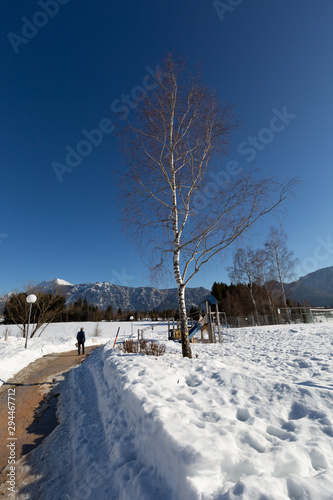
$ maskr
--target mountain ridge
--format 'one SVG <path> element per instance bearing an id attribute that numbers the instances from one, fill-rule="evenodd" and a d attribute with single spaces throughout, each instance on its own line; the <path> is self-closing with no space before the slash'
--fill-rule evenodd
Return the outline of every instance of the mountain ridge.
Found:
<path id="1" fill-rule="evenodd" d="M 319 269 L 299 278 L 299 279 L 291 283 L 285 285 L 286 293 L 288 297 L 296 300 L 301 303 L 305 301 L 315 307 L 333 307 L 333 266 Z"/>
<path id="2" fill-rule="evenodd" d="M 101 309 L 106 309 L 110 304 L 115 311 L 120 308 L 124 310 L 155 310 L 159 311 L 178 308 L 177 293 L 177 288 L 165 289 L 160 289 L 152 287 L 128 287 L 119 285 L 115 285 L 107 281 L 92 283 L 86 283 L 74 285 L 64 280 L 58 278 L 50 281 L 43 281 L 36 287 L 44 291 L 48 291 L 55 290 L 65 296 L 67 304 L 76 302 L 80 297 L 83 301 L 85 297 L 88 302 L 96 305 Z M 186 305 L 188 309 L 194 306 L 198 306 L 210 292 L 203 287 L 186 288 Z"/>
<path id="3" fill-rule="evenodd" d="M 107 281 L 92 283 L 73 284 L 58 278 L 53 280 L 40 282 L 36 287 L 43 291 L 50 291 L 55 289 L 65 295 L 67 304 L 73 303 L 80 298 L 96 305 L 101 309 L 106 309 L 110 304 L 114 310 L 144 310 L 149 311 L 154 309 L 158 311 L 178 308 L 177 288 L 161 289 L 150 287 L 128 287 L 120 285 L 115 285 Z M 285 284 L 286 295 L 289 299 L 293 299 L 304 305 L 310 305 L 314 307 L 328 307 L 333 308 L 333 266 L 311 272 L 291 283 Z M 186 305 L 189 310 L 193 306 L 197 307 L 211 292 L 204 287 L 188 287 L 186 291 Z M 0 298 L 0 308 L 4 306 L 12 292 Z"/>

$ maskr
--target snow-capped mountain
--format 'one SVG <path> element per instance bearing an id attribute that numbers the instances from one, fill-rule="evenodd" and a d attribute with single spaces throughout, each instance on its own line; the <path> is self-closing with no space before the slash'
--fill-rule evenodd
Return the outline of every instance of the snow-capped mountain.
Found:
<path id="1" fill-rule="evenodd" d="M 88 302 L 96 305 L 101 309 L 106 309 L 110 304 L 115 311 L 119 308 L 123 310 L 164 310 L 177 308 L 177 289 L 158 289 L 150 287 L 128 287 L 116 285 L 106 282 L 88 284 L 81 284 L 75 285 L 60 279 L 49 281 L 45 281 L 39 284 L 38 288 L 44 291 L 51 290 L 57 290 L 58 293 L 64 294 L 68 305 L 80 299 L 86 298 Z M 198 306 L 210 291 L 202 287 L 186 289 L 186 304 L 189 309 L 193 305 Z"/>
<path id="2" fill-rule="evenodd" d="M 296 281 L 286 285 L 285 286 L 288 297 L 293 298 L 301 303 L 305 301 L 313 306 L 322 307 L 333 307 L 333 267 L 327 267 L 308 274 L 300 278 Z"/>
<path id="3" fill-rule="evenodd" d="M 64 280 L 60 279 L 54 279 L 56 280 L 48 281 L 44 281 L 38 284 L 38 288 L 47 290 L 61 286 L 74 286 L 74 285 Z"/>

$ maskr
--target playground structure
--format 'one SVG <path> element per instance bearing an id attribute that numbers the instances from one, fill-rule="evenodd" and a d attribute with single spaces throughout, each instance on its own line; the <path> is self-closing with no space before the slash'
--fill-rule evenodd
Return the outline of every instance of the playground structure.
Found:
<path id="1" fill-rule="evenodd" d="M 189 317 L 191 324 L 188 333 L 188 339 L 192 342 L 215 343 L 216 341 L 221 342 L 223 341 L 222 336 L 222 327 L 228 327 L 225 313 L 218 311 L 218 302 L 212 294 L 200 304 L 200 306 L 205 303 L 205 313 L 200 313 L 196 312 L 195 315 L 200 314 L 199 318 L 193 326 L 193 318 Z M 175 329 L 175 322 L 173 319 L 172 324 L 172 328 L 169 320 L 168 325 L 168 336 L 169 340 L 180 340 L 181 334 L 178 324 Z M 213 305 L 215 310 L 211 309 Z M 201 337 L 197 337 L 199 333 Z"/>
<path id="2" fill-rule="evenodd" d="M 229 342 L 233 340 L 234 336 L 232 332 L 234 328 L 251 327 L 258 326 L 253 315 L 246 317 L 226 317 L 226 312 L 219 312 L 218 307 L 218 302 L 211 294 L 201 302 L 200 307 L 205 303 L 204 311 L 196 311 L 195 313 L 188 315 L 188 330 L 187 334 L 190 342 L 214 343 L 219 342 Z M 280 308 L 274 316 L 264 315 L 259 316 L 259 325 L 268 325 L 292 323 L 306 323 L 333 322 L 333 309 L 303 307 L 301 306 L 286 309 Z M 169 340 L 177 341 L 181 341 L 181 334 L 179 322 L 173 318 L 161 320 L 144 328 L 138 329 L 137 334 L 137 338 L 138 342 L 144 339 L 144 334 L 149 331 L 154 331 L 154 327 L 167 326 Z M 116 344 L 120 327 L 118 329 L 114 345 Z M 195 321 L 193 317 L 199 315 L 199 319 Z M 133 330 L 130 337 L 133 338 Z"/>

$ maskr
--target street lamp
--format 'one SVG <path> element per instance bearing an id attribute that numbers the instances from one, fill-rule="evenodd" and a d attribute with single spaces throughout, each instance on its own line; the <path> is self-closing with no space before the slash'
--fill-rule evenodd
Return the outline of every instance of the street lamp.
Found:
<path id="1" fill-rule="evenodd" d="M 28 338 L 30 321 L 31 315 L 32 303 L 35 303 L 37 299 L 36 295 L 32 294 L 31 294 L 26 297 L 26 302 L 30 304 L 29 313 L 28 323 L 27 330 L 25 346 L 25 348 L 27 348 Z"/>
<path id="2" fill-rule="evenodd" d="M 132 316 L 130 316 L 131 324 L 131 336 L 133 336 L 133 323 L 134 317 Z"/>

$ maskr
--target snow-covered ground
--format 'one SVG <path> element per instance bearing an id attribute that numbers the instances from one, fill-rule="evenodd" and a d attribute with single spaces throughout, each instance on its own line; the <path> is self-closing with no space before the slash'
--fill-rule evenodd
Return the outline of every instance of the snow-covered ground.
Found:
<path id="1" fill-rule="evenodd" d="M 132 336 L 132 332 L 137 335 L 138 329 L 146 329 L 146 333 L 154 331 L 150 328 L 155 324 L 150 322 L 116 322 L 102 322 L 98 323 L 92 322 L 74 322 L 70 323 L 56 323 L 48 325 L 39 338 L 39 330 L 33 338 L 28 338 L 28 345 L 25 349 L 25 339 L 22 338 L 22 331 L 15 325 L 0 325 L 0 386 L 8 379 L 30 363 L 47 354 L 67 351 L 75 349 L 76 335 L 83 325 L 86 335 L 86 346 L 100 344 L 104 344 L 110 340 L 115 338 L 119 327 L 120 327 L 118 338 L 119 341 Z M 166 326 L 161 326 L 158 331 L 165 330 Z M 8 330 L 8 340 L 5 341 L 6 330 Z M 96 338 L 96 329 L 98 329 L 98 335 Z"/>
<path id="2" fill-rule="evenodd" d="M 120 352 L 110 341 L 67 375 L 58 410 L 60 423 L 44 443 L 30 453 L 30 463 L 38 473 L 33 484 L 25 487 L 25 498 L 56 500 L 95 499 L 101 500 L 333 500 L 333 326 L 329 324 L 248 328 L 233 330 L 231 340 L 221 345 L 193 345 L 193 359 L 182 359 L 180 345 L 167 341 L 166 327 L 155 327 L 154 332 L 148 331 L 146 337 L 159 339 L 167 345 L 167 354 L 158 358 Z M 46 338 L 55 345 L 69 345 L 81 324 L 55 325 L 36 342 L 46 348 Z M 101 324 L 104 339 L 114 337 L 116 324 Z M 1 364 L 14 351 L 1 341 L 0 348 Z M 131 325 L 127 325 L 129 335 Z"/>

